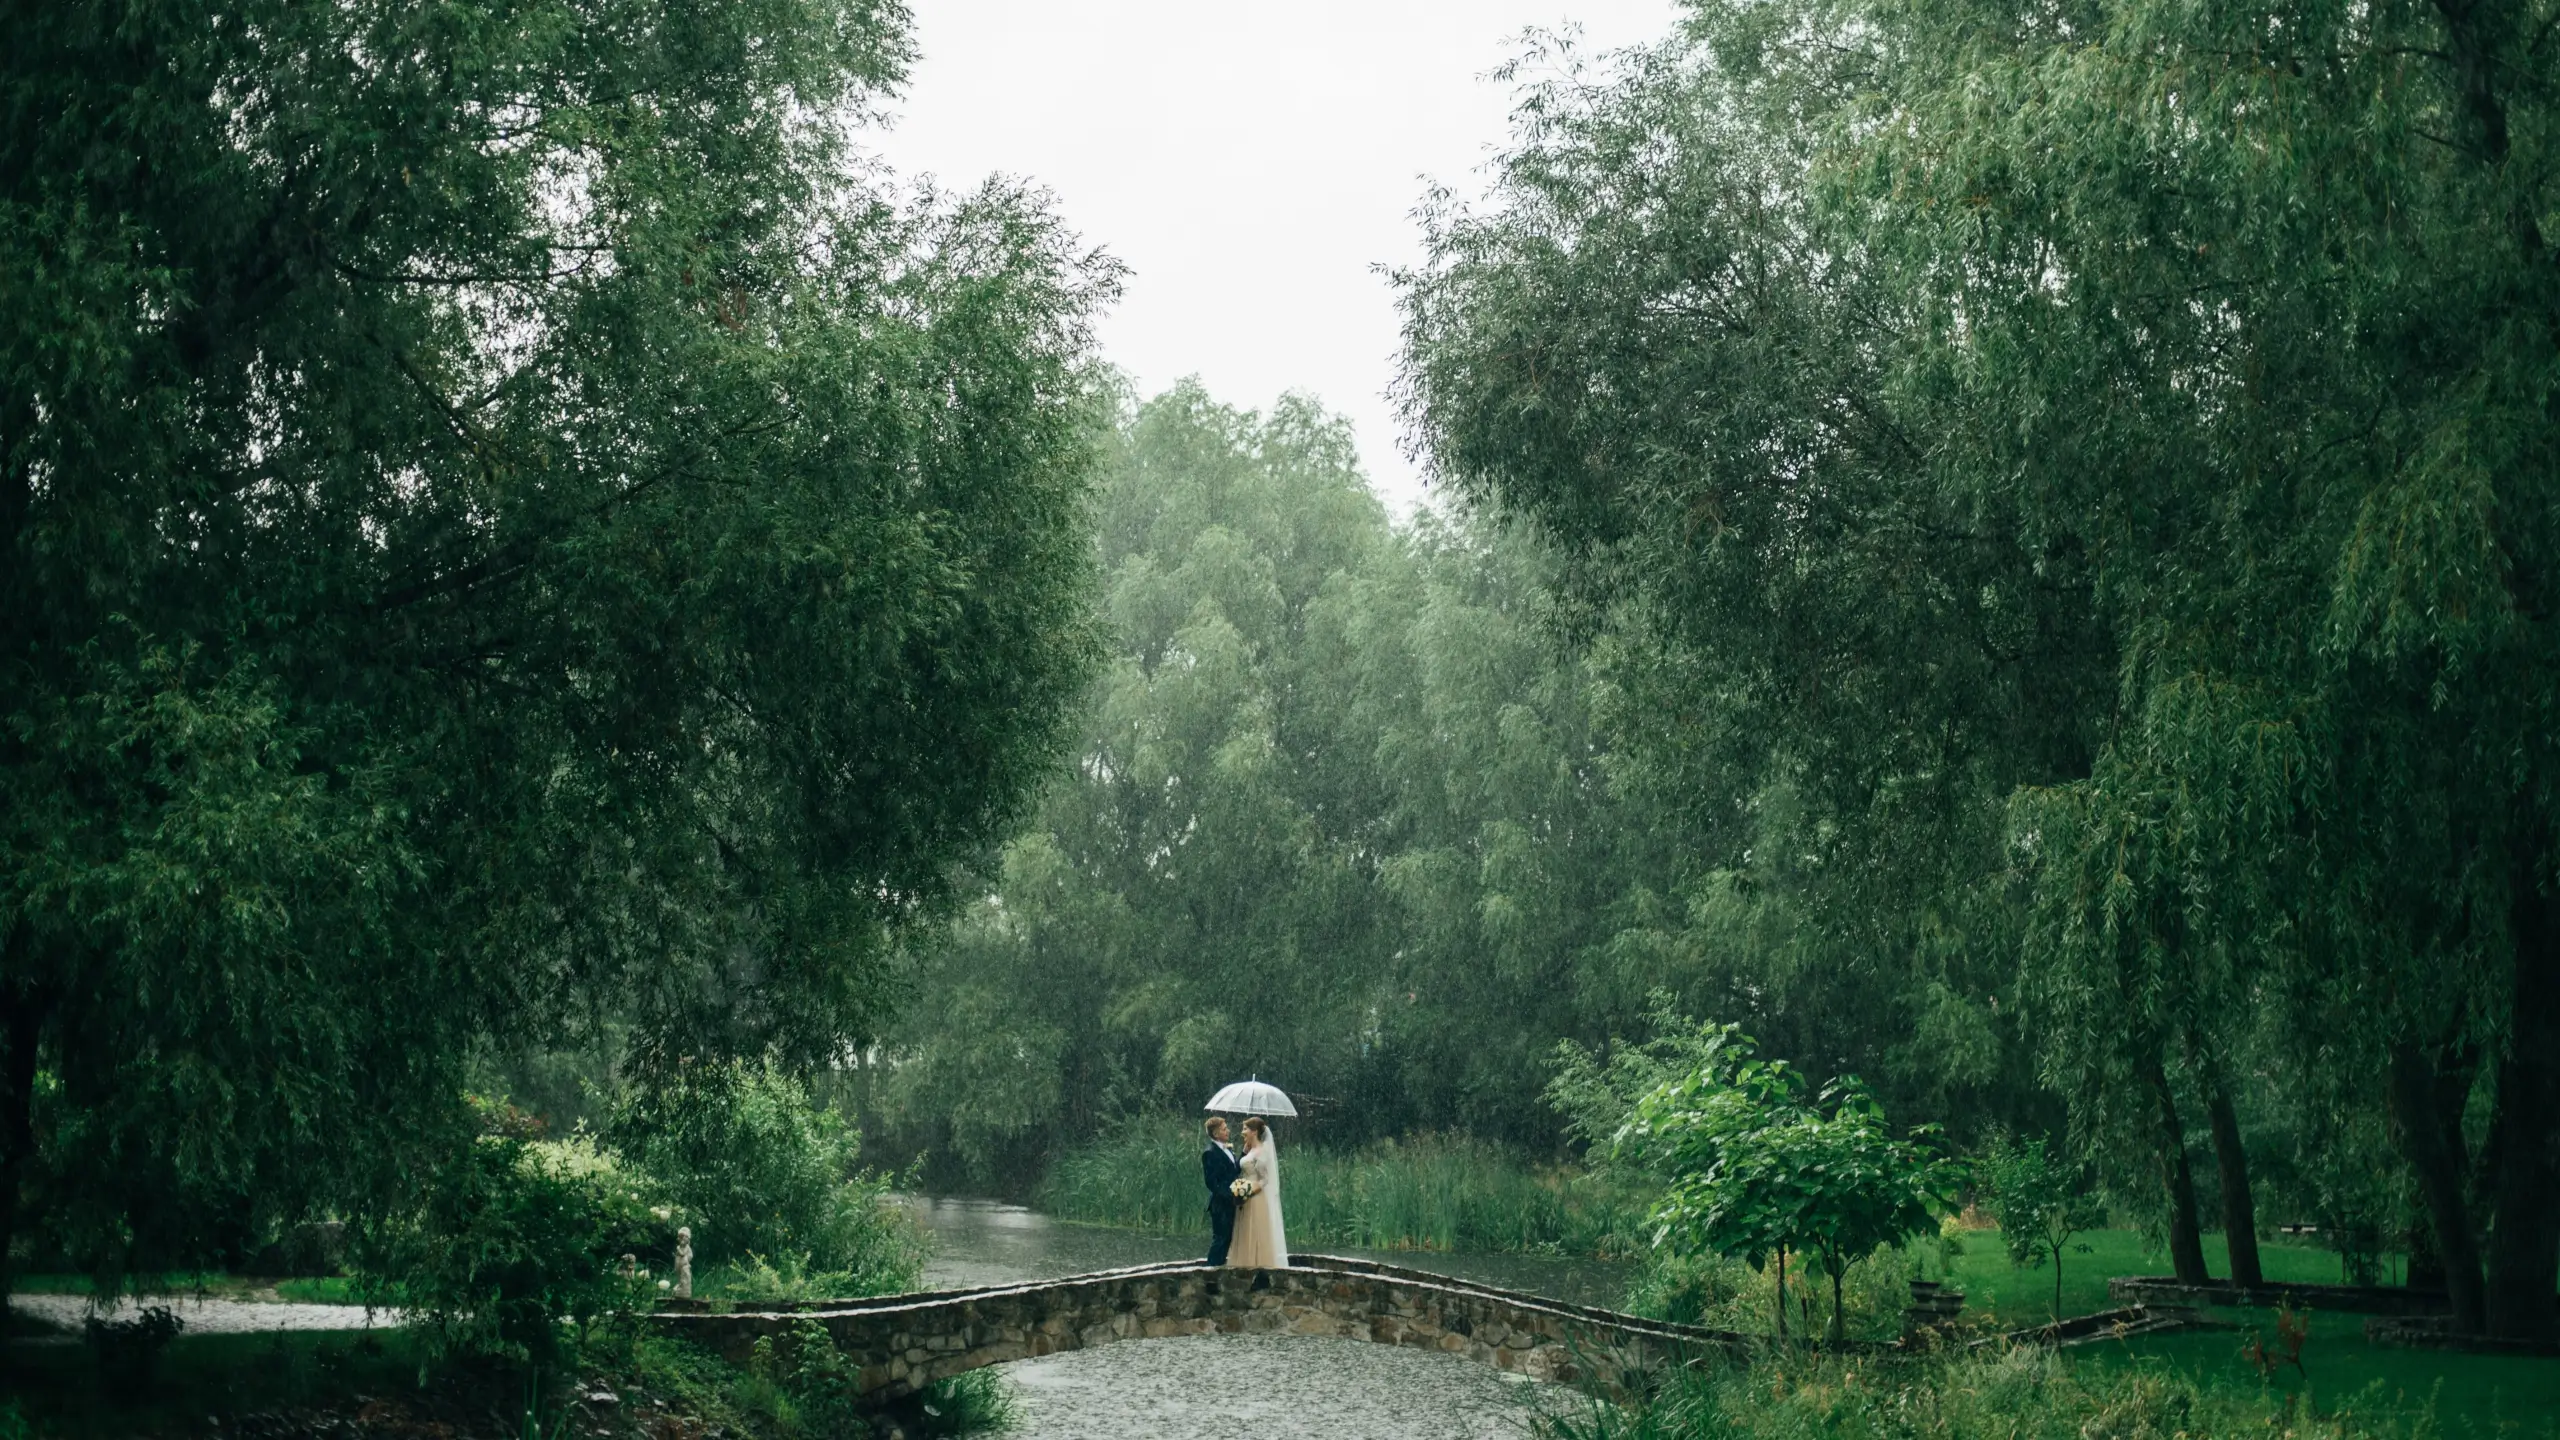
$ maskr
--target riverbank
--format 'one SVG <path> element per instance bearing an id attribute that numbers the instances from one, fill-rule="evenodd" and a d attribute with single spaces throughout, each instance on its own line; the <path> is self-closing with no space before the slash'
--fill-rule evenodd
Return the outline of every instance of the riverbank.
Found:
<path id="1" fill-rule="evenodd" d="M 1633 1257 L 1647 1245 L 1642 1216 L 1649 1198 L 1618 1178 L 1572 1167 L 1532 1165 L 1507 1149 L 1467 1137 L 1427 1134 L 1346 1151 L 1281 1142 L 1286 1221 L 1292 1245 L 1423 1251 Z M 1157 1117 L 1131 1123 L 1059 1158 L 1039 1191 L 1039 1207 L 1059 1218 L 1166 1235 L 1197 1233 L 1204 1225 L 1198 1125 L 1178 1117 Z"/>

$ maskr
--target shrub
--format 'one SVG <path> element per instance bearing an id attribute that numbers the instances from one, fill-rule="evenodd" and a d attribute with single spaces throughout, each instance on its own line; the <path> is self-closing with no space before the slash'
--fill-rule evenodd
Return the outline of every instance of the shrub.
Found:
<path id="1" fill-rule="evenodd" d="M 814 1269 L 808 1254 L 788 1254 L 774 1258 L 752 1253 L 740 1260 L 732 1261 L 696 1278 L 695 1295 L 708 1300 L 753 1301 L 802 1301 L 842 1298 L 877 1292 L 866 1288 L 866 1278 L 854 1272 Z"/>
<path id="2" fill-rule="evenodd" d="M 741 1065 L 688 1067 L 669 1082 L 638 1089 L 617 1114 L 608 1133 L 630 1164 L 646 1174 L 691 1217 L 697 1266 L 740 1263 L 752 1256 L 790 1258 L 806 1271 L 851 1276 L 849 1294 L 888 1293 L 911 1286 L 922 1271 L 922 1237 L 903 1211 L 888 1201 L 889 1180 L 859 1173 L 860 1136 L 837 1110 L 816 1106 L 802 1082 L 772 1067 Z"/>
<path id="3" fill-rule="evenodd" d="M 1895 1245 L 1930 1228 L 1956 1180 L 1955 1170 L 1924 1143 L 1925 1131 L 1899 1140 L 1888 1130 L 1881 1108 L 1853 1077 L 1836 1079 L 1808 1104 L 1801 1077 L 1786 1062 L 1757 1060 L 1749 1039 L 1729 1032 L 1713 1062 L 1649 1092 L 1638 1101 L 1611 1146 L 1617 1163 L 1668 1177 L 1671 1185 L 1653 1209 L 1657 1246 L 1711 1252 L 1777 1268 L 1774 1311 L 1781 1335 L 1787 1331 L 1786 1266 L 1793 1250 L 1815 1259 L 1832 1283 L 1832 1343 L 1845 1339 L 1847 1271 L 1882 1246 Z"/>
<path id="4" fill-rule="evenodd" d="M 402 1305 L 440 1350 L 506 1354 L 541 1369 L 559 1357 L 564 1324 L 583 1329 L 607 1311 L 637 1300 L 633 1283 L 618 1275 L 619 1256 L 664 1243 L 673 1215 L 589 1146 L 537 1144 L 510 1134 L 488 1134 L 471 1141 L 427 1184 L 416 1208 L 376 1227 L 359 1247 L 360 1277 L 369 1302 Z"/>
<path id="5" fill-rule="evenodd" d="M 838 1350 L 823 1324 L 804 1318 L 785 1335 L 759 1339 L 733 1392 L 735 1406 L 786 1437 L 870 1434 L 873 1417 L 857 1398 L 858 1368 Z M 999 1375 L 982 1369 L 937 1382 L 904 1404 L 903 1431 L 935 1436 L 965 1436 L 1009 1429 L 1017 1418 L 1011 1397 Z"/>
<path id="6" fill-rule="evenodd" d="M 85 1334 L 103 1379 L 114 1386 L 140 1388 L 149 1384 L 163 1354 L 183 1328 L 183 1322 L 166 1306 L 145 1307 L 130 1321 L 109 1321 L 93 1315 L 84 1321 Z"/>
<path id="7" fill-rule="evenodd" d="M 1996 1135 L 1982 1165 L 1985 1200 L 2013 1264 L 2023 1267 L 2053 1266 L 2054 1280 L 2051 1314 L 2060 1320 L 2064 1259 L 2073 1235 L 2103 1225 L 2104 1209 L 2080 1182 L 2079 1168 L 2050 1155 L 2044 1138 L 2021 1142 L 2004 1135 Z M 2077 1248 L 2085 1254 L 2091 1247 L 2084 1244 Z"/>

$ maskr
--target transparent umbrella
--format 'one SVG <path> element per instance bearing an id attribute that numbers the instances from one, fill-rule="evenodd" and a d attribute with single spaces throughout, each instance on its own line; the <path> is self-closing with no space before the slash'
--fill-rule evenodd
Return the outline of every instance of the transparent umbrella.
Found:
<path id="1" fill-rule="evenodd" d="M 1288 1096 L 1276 1087 L 1257 1079 L 1231 1083 L 1214 1094 L 1203 1108 L 1207 1112 L 1269 1116 L 1296 1117 L 1299 1112 Z"/>

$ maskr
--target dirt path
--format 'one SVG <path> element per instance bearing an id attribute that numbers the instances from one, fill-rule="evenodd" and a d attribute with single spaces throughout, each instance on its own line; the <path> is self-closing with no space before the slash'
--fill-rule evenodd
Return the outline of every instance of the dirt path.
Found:
<path id="1" fill-rule="evenodd" d="M 396 1327 L 402 1322 L 398 1311 L 366 1309 L 357 1305 L 267 1302 L 213 1296 L 171 1295 L 121 1299 L 105 1311 L 92 1310 L 89 1297 L 77 1295 L 21 1294 L 10 1297 L 10 1310 L 59 1329 L 66 1337 L 79 1335 L 85 1319 L 94 1314 L 111 1321 L 132 1319 L 144 1307 L 165 1306 L 184 1323 L 184 1335 L 284 1331 L 346 1331 Z"/>

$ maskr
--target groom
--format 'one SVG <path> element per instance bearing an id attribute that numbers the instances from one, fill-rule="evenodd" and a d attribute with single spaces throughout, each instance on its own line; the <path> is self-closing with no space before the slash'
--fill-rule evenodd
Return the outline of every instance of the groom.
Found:
<path id="1" fill-rule="evenodd" d="M 1207 1189 L 1212 1242 L 1205 1264 L 1211 1267 L 1222 1267 L 1226 1263 L 1235 1225 L 1237 1201 L 1230 1187 L 1240 1174 L 1240 1166 L 1230 1146 L 1227 1122 L 1222 1118 L 1213 1116 L 1207 1120 L 1204 1127 L 1207 1138 L 1201 1156 L 1204 1179 Z"/>

